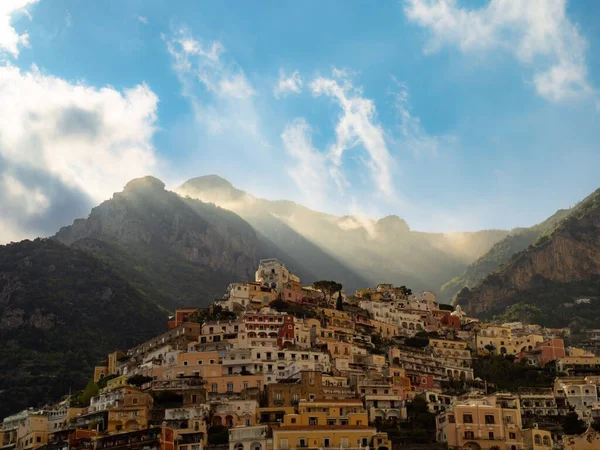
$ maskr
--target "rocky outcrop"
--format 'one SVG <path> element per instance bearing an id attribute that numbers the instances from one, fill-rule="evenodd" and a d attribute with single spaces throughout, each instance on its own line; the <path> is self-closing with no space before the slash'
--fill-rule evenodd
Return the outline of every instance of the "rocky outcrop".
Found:
<path id="1" fill-rule="evenodd" d="M 224 220 L 211 224 L 197 213 L 202 204 L 195 208 L 176 194 L 165 190 L 164 183 L 151 176 L 129 181 L 123 192 L 114 194 L 113 198 L 94 208 L 87 219 L 76 220 L 72 225 L 61 229 L 54 238 L 68 245 L 72 245 L 84 239 L 99 239 L 112 241 L 126 247 L 149 246 L 160 248 L 174 253 L 185 260 L 205 267 L 214 271 L 222 271 L 243 278 L 253 275 L 259 255 L 257 255 L 258 245 L 256 234 L 250 226 L 234 228 Z M 204 205 L 205 208 L 217 210 L 215 206 Z"/>
<path id="2" fill-rule="evenodd" d="M 147 294 L 157 303 L 171 310 L 180 306 L 204 306 L 221 295 L 228 282 L 252 280 L 260 259 L 275 257 L 280 259 L 306 282 L 313 282 L 312 277 L 288 255 L 259 233 L 249 224 L 236 214 L 212 204 L 189 198 L 185 198 L 166 190 L 164 183 L 152 176 L 131 180 L 123 190 L 93 209 L 87 218 L 76 220 L 71 226 L 63 227 L 53 238 L 71 247 L 93 253 L 119 271 L 140 290 Z"/>
<path id="3" fill-rule="evenodd" d="M 471 314 L 479 315 L 498 310 L 515 302 L 517 298 L 523 300 L 525 294 L 535 286 L 542 284 L 550 286 L 554 283 L 563 285 L 570 284 L 584 285 L 587 280 L 596 280 L 600 275 L 600 189 L 586 199 L 559 223 L 554 231 L 539 238 L 537 242 L 522 252 L 515 255 L 503 268 L 488 276 L 478 285 L 472 289 L 465 288 L 457 295 L 455 303 L 459 304 Z"/>

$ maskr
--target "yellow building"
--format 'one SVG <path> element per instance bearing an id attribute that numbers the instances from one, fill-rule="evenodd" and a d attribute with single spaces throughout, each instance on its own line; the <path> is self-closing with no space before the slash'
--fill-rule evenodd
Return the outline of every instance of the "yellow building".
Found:
<path id="1" fill-rule="evenodd" d="M 280 450 L 302 448 L 362 448 L 372 445 L 377 434 L 375 428 L 368 426 L 368 415 L 359 399 L 318 400 L 314 401 L 300 400 L 296 413 L 284 415 L 280 428 L 273 428 L 273 450 Z M 387 441 L 380 443 L 380 447 L 390 448 Z"/>
<path id="2" fill-rule="evenodd" d="M 108 422 L 107 431 L 133 431 L 148 428 L 148 424 L 149 412 L 153 404 L 153 400 L 152 396 L 136 389 L 128 389 L 118 407 L 112 408 L 108 411 Z"/>
<path id="3" fill-rule="evenodd" d="M 552 448 L 553 443 L 551 433 L 550 431 L 534 428 L 530 429 L 527 429 L 522 432 L 525 448 L 527 450 L 547 450 Z"/>
<path id="4" fill-rule="evenodd" d="M 18 441 L 17 448 L 20 450 L 33 450 L 47 443 L 48 441 L 48 420 L 47 415 L 41 412 L 37 414 L 30 414 L 18 433 L 20 437 Z"/>
<path id="5" fill-rule="evenodd" d="M 495 447 L 507 450 L 519 450 L 523 448 L 522 424 L 519 403 L 514 395 L 497 395 L 468 399 L 449 407 L 437 417 L 437 441 L 447 443 L 449 448 L 458 448 L 468 450 L 489 450 Z"/>
<path id="6" fill-rule="evenodd" d="M 109 374 L 108 368 L 107 364 L 102 366 L 97 366 L 94 368 L 94 372 L 93 381 L 96 383 Z"/>
<path id="7" fill-rule="evenodd" d="M 115 378 L 113 378 L 107 381 L 105 389 L 107 391 L 111 391 L 124 387 L 129 386 L 128 383 L 128 375 L 122 375 Z"/>

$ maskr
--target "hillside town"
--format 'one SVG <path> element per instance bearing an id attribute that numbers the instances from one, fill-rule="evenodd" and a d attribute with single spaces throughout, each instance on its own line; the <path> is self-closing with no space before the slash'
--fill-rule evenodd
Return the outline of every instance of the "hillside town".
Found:
<path id="1" fill-rule="evenodd" d="M 128 449 L 153 450 L 256 450 L 337 449 L 358 450 L 429 449 L 507 450 L 548 449 L 585 450 L 600 449 L 600 359 L 595 355 L 600 329 L 575 338 L 569 329 L 552 329 L 529 323 L 485 322 L 469 316 L 458 306 L 439 304 L 433 292 L 413 293 L 408 287 L 383 284 L 348 294 L 338 282 L 323 280 L 307 287 L 277 259 L 260 260 L 254 281 L 232 283 L 206 310 L 195 307 L 178 309 L 165 325 L 165 332 L 129 349 L 116 349 L 95 367 L 85 390 L 69 392 L 55 404 L 29 408 L 2 420 L 0 448 L 4 450 Z"/>

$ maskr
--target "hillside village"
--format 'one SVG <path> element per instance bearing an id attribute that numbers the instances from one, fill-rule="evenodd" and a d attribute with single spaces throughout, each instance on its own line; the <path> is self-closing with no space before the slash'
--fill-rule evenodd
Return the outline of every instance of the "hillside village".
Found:
<path id="1" fill-rule="evenodd" d="M 600 448 L 600 358 L 594 355 L 600 332 L 592 331 L 576 342 L 569 329 L 552 329 L 525 323 L 485 323 L 469 316 L 458 306 L 439 304 L 433 292 L 413 293 L 408 287 L 385 284 L 348 294 L 338 282 L 322 280 L 307 287 L 277 259 L 260 260 L 254 281 L 229 284 L 223 296 L 207 309 L 181 308 L 170 318 L 163 333 L 130 349 L 115 349 L 95 368 L 84 391 L 67 393 L 57 404 L 29 408 L 3 419 L 0 446 L 2 450 L 124 449 L 201 450 L 205 448 L 239 450 L 354 449 L 390 450 L 399 449 L 541 450 L 546 449 L 584 450 Z"/>

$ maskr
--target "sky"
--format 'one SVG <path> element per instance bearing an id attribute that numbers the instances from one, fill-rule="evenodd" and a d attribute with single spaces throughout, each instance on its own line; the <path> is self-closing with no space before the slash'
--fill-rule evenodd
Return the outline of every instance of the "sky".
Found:
<path id="1" fill-rule="evenodd" d="M 562 208 L 571 207 L 600 186 L 600 4 L 594 0 L 527 0 L 271 1 L 251 2 L 233 1 L 51 0 L 1 0 L 0 5 L 0 242 L 51 235 L 118 191 L 132 178 L 153 174 L 173 189 L 190 177 L 216 174 L 258 197 L 292 200 L 322 212 L 376 219 L 393 214 L 403 217 L 413 230 L 446 232 L 531 226 Z"/>

